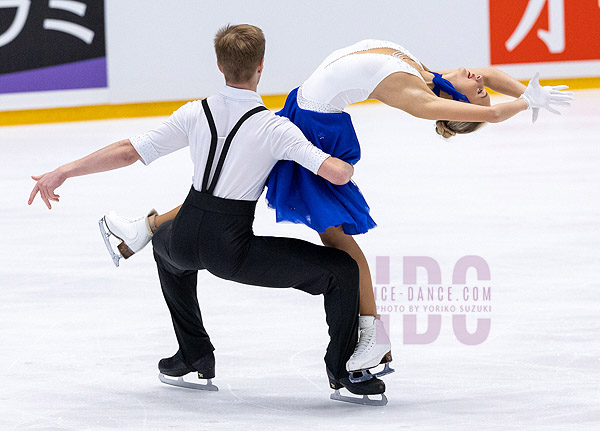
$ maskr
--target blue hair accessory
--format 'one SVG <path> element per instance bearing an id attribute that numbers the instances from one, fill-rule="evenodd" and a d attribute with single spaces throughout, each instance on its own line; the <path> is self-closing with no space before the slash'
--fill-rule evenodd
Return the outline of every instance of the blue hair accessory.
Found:
<path id="1" fill-rule="evenodd" d="M 440 97 L 440 92 L 443 91 L 451 96 L 453 100 L 462 101 L 470 103 L 469 99 L 463 94 L 456 90 L 452 83 L 442 77 L 442 75 L 438 73 L 430 71 L 434 75 L 433 82 L 434 86 L 432 90 L 436 96 Z"/>

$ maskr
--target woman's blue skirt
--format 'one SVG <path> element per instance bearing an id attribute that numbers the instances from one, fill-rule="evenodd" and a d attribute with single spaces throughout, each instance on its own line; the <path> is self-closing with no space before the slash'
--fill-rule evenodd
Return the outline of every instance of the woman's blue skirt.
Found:
<path id="1" fill-rule="evenodd" d="M 270 174 L 267 181 L 268 190 L 266 196 L 268 205 L 276 210 L 276 222 L 285 221 L 304 224 L 320 233 L 324 232 L 329 227 L 342 225 L 344 232 L 350 235 L 361 234 L 376 226 L 369 214 L 369 207 L 356 184 L 352 181 L 344 185 L 334 185 L 292 161 L 279 161 Z M 288 118 L 304 133 L 308 140 L 328 154 L 355 165 L 360 158 L 360 146 L 349 113 L 320 113 L 299 108 L 296 101 L 297 88 L 288 95 L 284 108 L 276 114 Z"/>

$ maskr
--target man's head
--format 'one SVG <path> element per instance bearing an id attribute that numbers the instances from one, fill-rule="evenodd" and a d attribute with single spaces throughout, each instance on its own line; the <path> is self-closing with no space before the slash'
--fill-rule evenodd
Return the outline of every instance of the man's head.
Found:
<path id="1" fill-rule="evenodd" d="M 256 73 L 261 68 L 265 50 L 265 38 L 261 29 L 252 25 L 244 24 L 239 25 L 228 25 L 221 28 L 217 33 L 214 40 L 215 50 L 219 67 L 223 73 L 227 84 L 239 84 L 246 83 L 252 80 Z"/>

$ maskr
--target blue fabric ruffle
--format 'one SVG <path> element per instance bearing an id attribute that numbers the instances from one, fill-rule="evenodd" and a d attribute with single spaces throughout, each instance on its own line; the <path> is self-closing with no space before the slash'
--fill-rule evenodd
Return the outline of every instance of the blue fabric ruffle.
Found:
<path id="1" fill-rule="evenodd" d="M 342 186 L 334 185 L 292 161 L 279 161 L 270 174 L 267 181 L 268 190 L 266 196 L 268 205 L 276 210 L 276 222 L 285 221 L 304 224 L 320 233 L 332 226 L 342 225 L 344 232 L 349 235 L 362 234 L 377 225 L 369 214 L 369 207 L 356 184 L 352 181 Z M 297 104 L 297 88 L 288 95 L 284 108 L 276 114 L 288 118 L 303 132 L 307 139 L 325 152 L 352 164 L 356 164 L 360 158 L 360 146 L 349 113 L 322 113 L 300 109 Z"/>

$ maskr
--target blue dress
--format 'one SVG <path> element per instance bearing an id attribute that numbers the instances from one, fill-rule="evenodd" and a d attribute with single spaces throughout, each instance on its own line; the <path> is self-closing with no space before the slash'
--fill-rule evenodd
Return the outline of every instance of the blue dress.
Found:
<path id="1" fill-rule="evenodd" d="M 344 232 L 350 235 L 361 234 L 376 226 L 369 214 L 369 207 L 356 184 L 352 181 L 344 185 L 334 185 L 292 161 L 279 161 L 270 174 L 267 180 L 268 190 L 266 196 L 268 205 L 276 211 L 276 222 L 285 221 L 304 224 L 320 233 L 333 226 L 342 225 Z M 297 88 L 288 95 L 284 108 L 276 114 L 289 118 L 304 134 L 308 140 L 328 154 L 353 164 L 360 160 L 360 146 L 349 113 L 323 113 L 301 109 L 297 104 Z"/>

